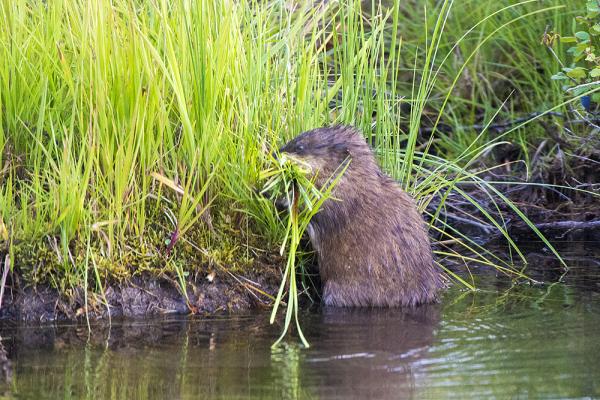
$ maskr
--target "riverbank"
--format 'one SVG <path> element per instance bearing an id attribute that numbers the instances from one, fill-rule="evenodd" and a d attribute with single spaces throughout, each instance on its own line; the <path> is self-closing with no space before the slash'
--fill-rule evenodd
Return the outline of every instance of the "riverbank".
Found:
<path id="1" fill-rule="evenodd" d="M 0 320 L 8 320 L 30 322 L 43 322 L 67 320 L 104 319 L 123 317 L 128 318 L 145 318 L 169 315 L 184 315 L 188 314 L 207 315 L 223 313 L 233 313 L 271 306 L 271 297 L 276 293 L 281 277 L 280 270 L 272 265 L 258 263 L 246 275 L 214 274 L 196 280 L 188 279 L 185 292 L 175 280 L 147 275 L 130 278 L 119 283 L 113 281 L 101 292 L 86 292 L 81 288 L 70 291 L 68 295 L 47 284 L 30 286 L 16 275 L 12 275 L 11 283 L 6 287 L 0 310 Z"/>

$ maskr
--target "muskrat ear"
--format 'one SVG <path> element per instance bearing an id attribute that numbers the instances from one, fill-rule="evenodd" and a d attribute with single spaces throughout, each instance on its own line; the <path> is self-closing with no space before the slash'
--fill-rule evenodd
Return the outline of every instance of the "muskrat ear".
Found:
<path id="1" fill-rule="evenodd" d="M 333 146 L 333 148 L 335 152 L 340 154 L 346 156 L 350 154 L 350 151 L 347 145 L 343 143 L 338 143 Z"/>

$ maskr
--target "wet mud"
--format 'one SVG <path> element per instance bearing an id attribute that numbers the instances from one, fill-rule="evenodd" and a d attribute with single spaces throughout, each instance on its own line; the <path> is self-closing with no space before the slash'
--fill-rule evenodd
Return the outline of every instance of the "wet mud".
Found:
<path id="1" fill-rule="evenodd" d="M 45 285 L 20 289 L 6 287 L 0 310 L 0 319 L 30 322 L 42 322 L 62 320 L 91 319 L 104 319 L 118 317 L 134 318 L 155 316 L 192 314 L 205 315 L 223 312 L 230 313 L 265 307 L 270 303 L 268 296 L 276 292 L 281 277 L 278 267 L 265 267 L 260 274 L 249 278 L 215 277 L 212 281 L 187 281 L 185 293 L 175 281 L 150 277 L 136 277 L 121 283 L 115 283 L 105 288 L 104 294 L 87 292 L 87 297 L 83 290 L 79 289 L 69 296 L 62 294 L 57 290 Z"/>

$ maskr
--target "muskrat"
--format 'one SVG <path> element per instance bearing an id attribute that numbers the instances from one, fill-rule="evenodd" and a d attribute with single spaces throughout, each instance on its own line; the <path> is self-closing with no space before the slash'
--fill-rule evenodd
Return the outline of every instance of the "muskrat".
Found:
<path id="1" fill-rule="evenodd" d="M 311 220 L 307 230 L 312 247 L 316 251 L 319 271 L 323 287 L 323 300 L 325 305 L 345 307 L 364 306 L 380 307 L 409 306 L 436 301 L 438 291 L 442 285 L 440 273 L 434 264 L 430 242 L 424 222 L 412 198 L 391 178 L 384 174 L 378 166 L 371 150 L 360 133 L 353 127 L 338 126 L 311 130 L 304 132 L 283 146 L 279 152 L 289 154 L 310 166 L 317 188 L 323 188 L 331 178 L 338 173 L 342 164 L 350 162 L 332 191 L 332 197 L 325 201 L 319 211 Z"/>

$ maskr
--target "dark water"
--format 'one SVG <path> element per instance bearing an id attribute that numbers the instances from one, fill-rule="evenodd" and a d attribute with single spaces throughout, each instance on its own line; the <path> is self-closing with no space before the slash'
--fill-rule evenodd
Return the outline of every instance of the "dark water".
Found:
<path id="1" fill-rule="evenodd" d="M 292 338 L 287 345 L 274 350 L 270 347 L 280 328 L 268 326 L 268 313 L 218 318 L 189 318 L 132 322 L 113 322 L 112 326 L 96 326 L 90 336 L 85 326 L 26 327 L 4 323 L 0 331 L 4 353 L 10 361 L 0 363 L 5 382 L 0 386 L 0 398 L 41 399 L 191 399 L 221 398 L 291 399 L 511 398 L 600 398 L 600 263 L 595 243 L 580 243 L 565 255 L 573 269 L 561 279 L 565 282 L 540 286 L 514 285 L 490 272 L 476 276 L 483 290 L 474 294 L 454 287 L 447 291 L 441 304 L 410 310 L 352 310 L 324 309 L 307 312 L 302 316 L 302 323 L 312 347 L 304 350 Z M 559 279 L 562 274 L 544 250 L 532 255 L 532 273 L 548 281 Z"/>

